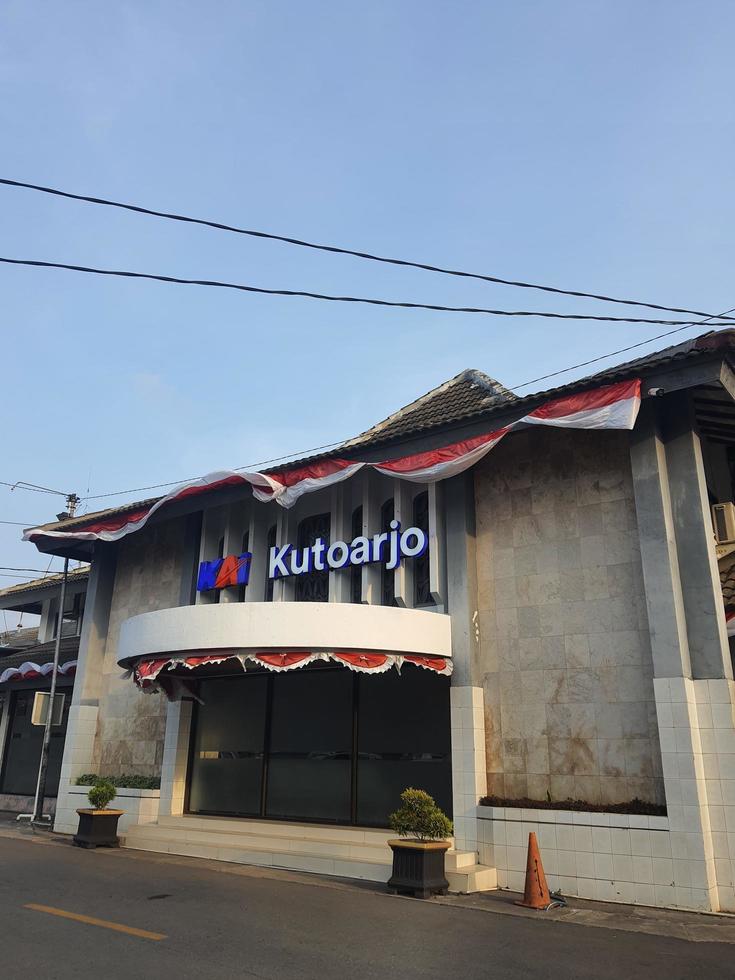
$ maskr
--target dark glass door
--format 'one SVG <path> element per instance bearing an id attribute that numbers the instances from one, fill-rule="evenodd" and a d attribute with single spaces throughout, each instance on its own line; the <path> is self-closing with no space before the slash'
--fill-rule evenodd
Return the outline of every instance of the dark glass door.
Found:
<path id="1" fill-rule="evenodd" d="M 195 730 L 190 770 L 189 807 L 192 811 L 257 816 L 261 811 L 262 777 L 264 758 L 268 677 L 260 673 L 247 678 L 202 681 L 199 693 L 206 705 Z"/>
<path id="2" fill-rule="evenodd" d="M 4 763 L 2 775 L 2 792 L 10 794 L 35 795 L 43 737 L 44 727 L 31 725 L 31 720 L 35 690 L 23 690 L 12 693 Z M 57 692 L 65 695 L 62 725 L 52 727 L 47 773 L 46 792 L 47 796 L 57 796 L 71 693 L 71 689 Z"/>
<path id="3" fill-rule="evenodd" d="M 266 815 L 275 818 L 349 822 L 351 815 L 351 787 L 353 724 L 353 674 L 347 669 L 298 671 L 276 675 L 274 679 L 268 769 Z"/>
<path id="4" fill-rule="evenodd" d="M 429 793 L 446 813 L 452 813 L 449 684 L 447 678 L 434 676 L 424 669 L 405 666 L 400 675 L 394 669 L 376 676 L 360 676 L 359 703 L 356 823 L 366 825 L 386 825 L 386 817 L 400 805 L 400 794 L 407 787 L 422 789 Z"/>
<path id="5" fill-rule="evenodd" d="M 199 691 L 204 703 L 196 708 L 189 774 L 188 812 L 367 825 L 386 827 L 389 814 L 400 805 L 399 795 L 408 785 L 428 791 L 446 812 L 451 813 L 451 768 L 449 679 L 406 664 L 400 675 L 394 669 L 380 675 L 357 674 L 345 668 L 309 667 L 286 673 L 256 673 L 201 681 Z"/>

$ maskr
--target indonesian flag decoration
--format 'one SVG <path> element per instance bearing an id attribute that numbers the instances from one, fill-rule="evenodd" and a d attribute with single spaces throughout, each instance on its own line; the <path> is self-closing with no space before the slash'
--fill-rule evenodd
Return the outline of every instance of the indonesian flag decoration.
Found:
<path id="1" fill-rule="evenodd" d="M 262 502 L 275 501 L 285 508 L 291 508 L 301 496 L 346 480 L 365 467 L 395 478 L 427 484 L 443 480 L 463 472 L 483 458 L 510 432 L 528 425 L 545 425 L 577 429 L 608 430 L 630 430 L 634 427 L 640 405 L 640 379 L 617 383 L 550 401 L 505 427 L 469 439 L 451 443 L 437 449 L 382 462 L 366 462 L 336 458 L 317 461 L 303 466 L 269 473 L 224 471 L 213 473 L 181 486 L 149 505 L 141 505 L 121 514 L 113 514 L 65 531 L 34 528 L 24 532 L 23 540 L 60 539 L 87 541 L 115 541 L 142 528 L 154 513 L 171 503 L 227 487 L 249 484 L 255 497 Z"/>
<path id="2" fill-rule="evenodd" d="M 726 618 L 726 624 L 727 636 L 730 637 L 735 636 L 735 610 L 730 610 L 726 612 L 725 620 Z"/>
<path id="3" fill-rule="evenodd" d="M 0 672 L 0 684 L 10 681 L 28 680 L 40 677 L 48 677 L 53 671 L 53 663 L 51 662 L 41 665 L 31 662 L 24 662 L 18 668 L 12 667 Z M 58 669 L 58 673 L 64 676 L 69 676 L 75 673 L 78 661 L 74 660 L 59 665 Z"/>
<path id="4" fill-rule="evenodd" d="M 140 661 L 133 669 L 133 676 L 137 685 L 144 690 L 159 690 L 164 673 L 171 669 L 184 668 L 202 674 L 207 667 L 233 661 L 232 666 L 238 665 L 242 670 L 246 670 L 248 664 L 265 668 L 273 672 L 292 671 L 318 661 L 338 663 L 353 671 L 376 674 L 395 668 L 400 670 L 405 662 L 447 677 L 452 674 L 453 663 L 448 657 L 344 651 L 296 651 L 288 652 L 230 653 L 203 656 L 178 656 Z"/>

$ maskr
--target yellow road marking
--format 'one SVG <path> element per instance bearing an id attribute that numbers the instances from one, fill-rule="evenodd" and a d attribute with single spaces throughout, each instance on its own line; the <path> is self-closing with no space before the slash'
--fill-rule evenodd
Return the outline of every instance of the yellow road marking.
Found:
<path id="1" fill-rule="evenodd" d="M 167 938 L 165 935 L 89 916 L 39 904 L 30 903 L 25 905 L 24 908 L 45 913 L 72 920 L 151 940 L 158 941 Z"/>

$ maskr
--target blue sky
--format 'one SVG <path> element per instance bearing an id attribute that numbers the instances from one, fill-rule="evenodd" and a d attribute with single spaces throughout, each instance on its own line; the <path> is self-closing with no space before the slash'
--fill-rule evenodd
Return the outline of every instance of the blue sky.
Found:
<path id="1" fill-rule="evenodd" d="M 251 2 L 5 2 L 0 10 L 0 175 L 316 240 L 503 276 L 716 311 L 735 306 L 733 263 L 733 5 L 725 2 L 602 0 L 543 2 Z M 66 272 L 0 267 L 0 356 L 5 428 L 0 480 L 26 480 L 87 495 L 189 477 L 218 468 L 234 467 L 349 437 L 467 366 L 481 369 L 511 385 L 658 333 L 657 327 L 524 321 L 341 305 L 148 283 L 96 279 Z M 0 188 L 0 254 L 285 287 L 449 304 L 604 312 L 602 305 L 382 266 Z M 53 518 L 58 498 L 0 487 L 0 520 L 34 522 Z M 20 544 L 20 528 L 0 525 L 1 563 L 45 568 L 32 546 Z"/>

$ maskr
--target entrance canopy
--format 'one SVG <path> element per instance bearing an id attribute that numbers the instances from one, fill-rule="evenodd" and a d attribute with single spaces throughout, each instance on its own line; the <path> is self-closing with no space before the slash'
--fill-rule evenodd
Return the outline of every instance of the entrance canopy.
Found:
<path id="1" fill-rule="evenodd" d="M 248 602 L 242 603 L 196 605 L 144 613 L 122 623 L 118 656 L 119 665 L 131 670 L 140 687 L 160 686 L 166 675 L 191 676 L 190 671 L 211 676 L 212 669 L 221 664 L 245 670 L 249 664 L 273 671 L 295 670 L 314 662 L 331 662 L 362 673 L 379 673 L 408 663 L 443 675 L 452 673 L 450 616 L 426 611 L 342 603 Z"/>

